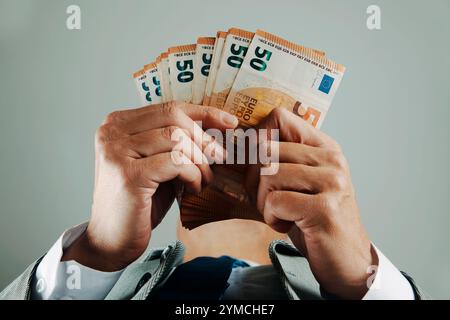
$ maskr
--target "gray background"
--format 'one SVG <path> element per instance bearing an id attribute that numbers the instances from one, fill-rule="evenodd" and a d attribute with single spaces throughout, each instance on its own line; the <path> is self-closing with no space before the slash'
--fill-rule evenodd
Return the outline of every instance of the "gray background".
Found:
<path id="1" fill-rule="evenodd" d="M 330 57 L 346 66 L 348 70 L 322 129 L 341 142 L 351 167 L 362 216 L 373 241 L 398 267 L 411 273 L 422 287 L 436 298 L 450 298 L 449 208 L 450 152 L 448 140 L 450 136 L 449 25 L 450 1 L 424 1 L 317 1 L 235 1 L 100 1 L 0 0 L 0 287 L 3 287 L 52 244 L 64 229 L 89 219 L 93 184 L 93 138 L 95 130 L 106 114 L 115 109 L 136 106 L 138 101 L 131 73 L 170 46 L 193 41 L 199 35 L 213 35 L 216 30 L 235 26 L 252 30 L 261 28 L 299 43 L 324 50 Z M 174 237 L 177 208 L 173 209 L 165 221 L 157 230 L 152 240 L 157 246 Z M 66 30 L 66 6 L 77 3 L 82 9 L 82 31 Z M 379 4 L 382 12 L 382 30 L 370 32 L 366 27 L 366 9 L 369 4 Z"/>

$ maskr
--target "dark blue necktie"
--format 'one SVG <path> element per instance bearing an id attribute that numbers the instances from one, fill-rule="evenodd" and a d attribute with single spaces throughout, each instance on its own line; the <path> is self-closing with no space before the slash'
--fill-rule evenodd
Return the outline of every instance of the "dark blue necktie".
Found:
<path id="1" fill-rule="evenodd" d="M 233 268 L 238 267 L 246 267 L 250 266 L 246 262 L 227 256 L 222 256 L 218 258 L 208 257 L 199 257 L 178 266 L 165 283 L 155 294 L 149 297 L 149 299 L 156 300 L 219 300 L 222 296 L 228 286 L 228 279 Z"/>

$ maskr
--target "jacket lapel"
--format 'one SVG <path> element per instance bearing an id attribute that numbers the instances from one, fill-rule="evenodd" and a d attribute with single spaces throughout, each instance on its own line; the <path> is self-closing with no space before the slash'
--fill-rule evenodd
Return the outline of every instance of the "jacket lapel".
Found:
<path id="1" fill-rule="evenodd" d="M 184 252 L 184 247 L 180 241 L 176 241 L 163 249 L 151 250 L 143 261 L 138 261 L 127 267 L 122 274 L 117 282 L 111 290 L 105 299 L 110 300 L 122 300 L 126 299 L 141 300 L 145 300 L 159 284 L 165 281 L 176 266 L 182 263 Z"/>
<path id="2" fill-rule="evenodd" d="M 308 262 L 306 258 L 302 256 L 298 250 L 283 240 L 274 240 L 269 247 L 269 255 L 275 270 L 279 273 L 281 280 L 290 299 L 297 300 L 318 300 L 323 299 L 320 290 L 320 286 L 313 276 Z"/>

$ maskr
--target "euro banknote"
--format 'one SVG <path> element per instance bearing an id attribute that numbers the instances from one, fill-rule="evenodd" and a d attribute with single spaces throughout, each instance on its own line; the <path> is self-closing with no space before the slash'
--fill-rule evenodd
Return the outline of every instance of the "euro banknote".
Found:
<path id="1" fill-rule="evenodd" d="M 140 98 L 143 105 L 148 105 L 157 104 L 162 102 L 161 96 L 161 92 L 159 79 L 157 71 L 156 63 L 152 61 L 152 63 L 145 65 L 144 68 L 134 73 L 133 77 L 134 77 L 137 90 Z"/>
<path id="2" fill-rule="evenodd" d="M 168 57 L 168 52 L 164 52 L 156 59 L 158 72 L 160 78 L 162 94 L 162 102 L 168 102 L 173 100 L 173 96 L 171 87 L 170 78 L 169 62 Z"/>
<path id="3" fill-rule="evenodd" d="M 142 105 L 147 105 L 151 103 L 151 95 L 147 82 L 147 76 L 144 71 L 144 69 L 135 72 L 133 75 L 139 98 Z"/>
<path id="4" fill-rule="evenodd" d="M 252 127 L 258 124 L 273 108 L 284 107 L 306 120 L 316 127 L 320 127 L 325 117 L 345 71 L 345 67 L 326 58 L 314 50 L 303 47 L 264 31 L 257 30 L 241 68 L 233 84 L 223 110 L 237 116 L 242 127 Z"/>
<path id="5" fill-rule="evenodd" d="M 196 49 L 194 65 L 194 78 L 192 86 L 192 104 L 202 104 L 204 99 L 206 84 L 209 74 L 214 50 L 214 46 L 216 38 L 212 37 L 198 37 L 196 45 Z"/>
<path id="6" fill-rule="evenodd" d="M 214 85 L 222 54 L 225 41 L 226 40 L 227 32 L 222 31 L 218 31 L 216 37 L 211 65 L 209 74 L 205 88 L 204 98 L 203 105 L 210 105 L 210 101 L 212 92 Z"/>
<path id="7" fill-rule="evenodd" d="M 158 104 L 162 102 L 162 96 L 161 98 L 162 93 L 161 89 L 160 84 L 156 62 L 151 62 L 151 63 L 144 66 L 144 73 L 146 76 L 146 80 L 150 94 L 150 100 L 151 98 L 150 104 Z"/>
<path id="8" fill-rule="evenodd" d="M 207 104 L 222 109 L 223 108 L 228 97 L 229 92 L 240 69 L 247 53 L 250 43 L 254 37 L 254 33 L 246 30 L 236 28 L 232 28 L 228 30 L 225 43 L 223 48 L 217 73 L 215 77 L 211 97 Z M 325 55 L 325 53 L 319 50 L 311 49 L 319 55 Z"/>
<path id="9" fill-rule="evenodd" d="M 165 85 L 162 74 L 162 65 L 161 67 L 162 59 L 162 54 L 158 56 L 155 61 L 157 68 L 157 72 L 158 78 L 160 81 L 161 94 L 161 98 L 162 102 L 166 102 L 164 95 L 165 92 L 166 94 L 167 88 L 166 90 Z"/>
<path id="10" fill-rule="evenodd" d="M 194 78 L 194 65 L 196 48 L 196 44 L 190 44 L 188 45 L 183 45 L 169 48 L 169 68 L 170 72 L 169 77 L 173 100 L 179 101 L 190 102 L 192 101 L 192 86 Z"/>
<path id="11" fill-rule="evenodd" d="M 222 109 L 224 105 L 230 89 L 245 57 L 249 45 L 254 35 L 254 33 L 242 29 L 232 28 L 228 30 L 221 57 L 216 77 L 214 83 L 210 100 L 209 105 Z"/>

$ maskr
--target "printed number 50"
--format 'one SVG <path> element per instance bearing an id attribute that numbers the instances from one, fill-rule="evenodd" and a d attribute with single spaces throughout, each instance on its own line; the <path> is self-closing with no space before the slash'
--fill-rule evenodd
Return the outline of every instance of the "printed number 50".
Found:
<path id="1" fill-rule="evenodd" d="M 194 77 L 194 73 L 192 71 L 188 71 L 188 69 L 193 69 L 193 60 L 185 60 L 183 61 L 177 61 L 176 66 L 179 71 L 183 71 L 178 74 L 177 78 L 179 82 L 184 83 L 192 81 Z"/>
<path id="2" fill-rule="evenodd" d="M 271 58 L 272 52 L 269 51 L 258 46 L 255 50 L 255 56 L 258 58 L 253 58 L 250 62 L 250 66 L 254 69 L 258 71 L 263 71 L 267 68 L 267 64 L 266 63 L 263 59 L 264 59 L 268 62 Z"/>
<path id="3" fill-rule="evenodd" d="M 243 62 L 245 56 L 247 52 L 248 48 L 239 45 L 238 48 L 236 44 L 232 44 L 230 48 L 230 50 L 233 55 L 229 56 L 227 60 L 228 65 L 235 68 L 240 68 Z M 241 55 L 243 56 L 241 58 L 240 54 Z"/>

